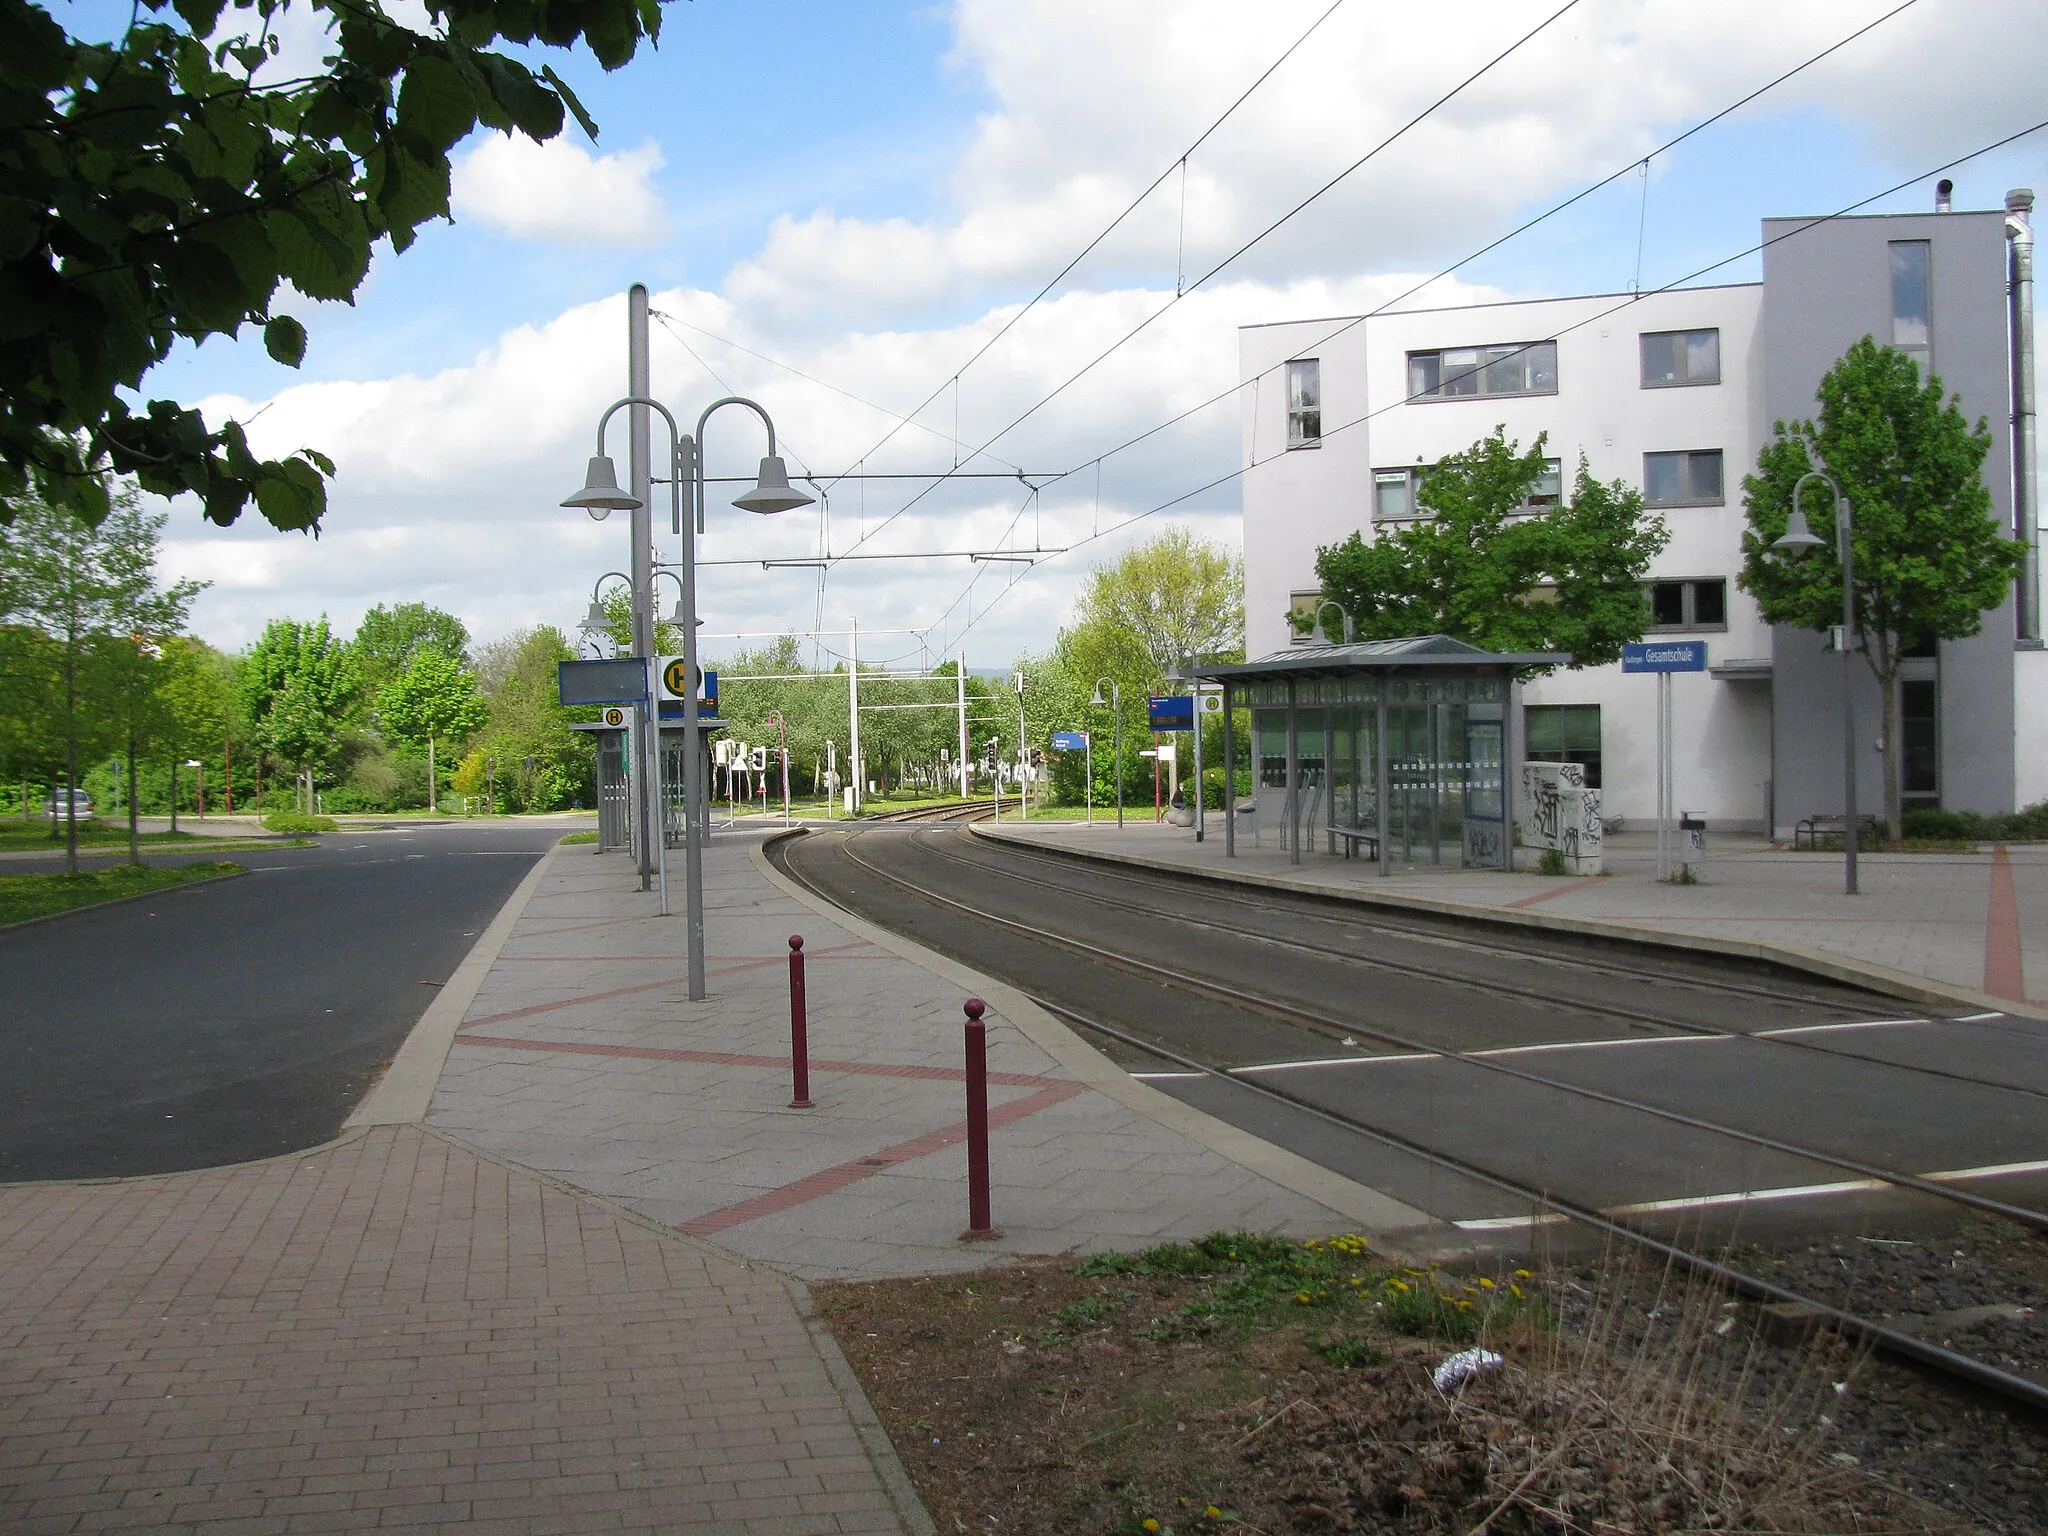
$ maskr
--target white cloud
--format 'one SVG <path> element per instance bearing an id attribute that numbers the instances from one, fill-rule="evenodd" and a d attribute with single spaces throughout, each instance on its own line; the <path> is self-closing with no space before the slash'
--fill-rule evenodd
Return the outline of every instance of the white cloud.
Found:
<path id="1" fill-rule="evenodd" d="M 455 164 L 451 202 L 457 218 L 471 218 L 518 238 L 558 244 L 645 247 L 660 244 L 668 232 L 667 215 L 652 179 L 665 163 L 658 145 L 651 141 L 631 150 L 594 157 L 566 134 L 540 143 L 519 135 L 491 134 Z"/>
<path id="2" fill-rule="evenodd" d="M 1105 6 L 1086 0 L 957 0 L 953 63 L 985 82 L 993 103 L 949 178 L 950 201 L 926 219 L 786 209 L 720 287 L 655 294 L 681 335 L 654 330 L 655 390 L 689 422 L 702 402 L 732 390 L 766 403 L 798 472 L 945 470 L 1173 297 L 1176 271 L 1203 272 L 1533 22 L 1523 0 L 1471 0 L 1463 7 L 1346 6 L 1188 165 L 1184 207 L 1177 175 L 1056 294 L 880 451 L 891 417 L 708 338 L 712 332 L 897 411 L 920 403 L 1324 8 L 1327 0 L 1198 0 Z M 870 630 L 932 626 L 931 649 L 948 653 L 970 615 L 969 663 L 992 666 L 1048 641 L 1088 564 L 1171 519 L 1235 540 L 1237 414 L 1229 401 L 1096 466 L 1094 456 L 1232 386 L 1238 325 L 1259 320 L 1359 312 L 1407 288 L 1410 274 L 1499 234 L 1512 212 L 1608 171 L 1888 8 L 1889 0 L 1724 0 L 1716 7 L 1587 0 L 1563 22 L 1246 260 L 1189 298 L 968 468 L 1078 471 L 1032 498 L 1015 478 L 953 482 L 925 497 L 862 547 L 869 551 L 1076 546 L 1076 553 L 1036 569 L 948 562 L 841 564 L 830 573 L 760 569 L 758 559 L 843 552 L 921 489 L 921 481 L 840 482 L 823 508 L 744 519 L 715 500 L 702 558 L 757 563 L 706 566 L 701 589 L 708 634 L 841 625 L 853 614 Z M 421 376 L 298 385 L 271 399 L 250 434 L 266 454 L 313 444 L 340 461 L 330 518 L 320 541 L 279 539 L 252 512 L 236 530 L 201 532 L 189 507 L 174 513 L 173 566 L 217 583 L 198 605 L 200 631 L 227 644 L 251 640 L 267 616 L 327 612 L 347 626 L 371 603 L 422 598 L 453 610 L 481 637 L 539 621 L 574 624 L 598 575 L 625 560 L 624 519 L 595 524 L 554 504 L 580 474 L 598 412 L 624 391 L 624 305 L 617 297 L 510 330 L 468 365 Z M 2010 129 L 2048 89 L 2040 51 L 2012 48 L 2039 0 L 1925 0 L 1756 110 L 1819 113 L 1914 166 Z M 489 138 L 458 166 L 458 213 L 529 239 L 662 239 L 657 146 L 594 159 L 574 142 Z M 733 412 L 709 431 L 712 473 L 749 471 L 762 448 L 756 424 Z M 1099 544 L 1095 532 L 1219 478 L 1219 487 Z M 1415 302 L 1452 303 L 1501 294 L 1446 281 Z M 249 418 L 257 403 L 217 399 L 207 413 Z M 876 637 L 871 658 L 918 642 Z"/>

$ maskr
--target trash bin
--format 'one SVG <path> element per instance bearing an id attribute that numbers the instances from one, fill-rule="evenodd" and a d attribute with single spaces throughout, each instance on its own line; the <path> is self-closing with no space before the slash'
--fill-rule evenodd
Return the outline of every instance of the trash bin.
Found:
<path id="1" fill-rule="evenodd" d="M 1701 809 L 1689 809 L 1680 811 L 1679 832 L 1679 853 L 1681 865 L 1688 871 L 1694 870 L 1704 862 L 1707 825 L 1705 811 Z"/>

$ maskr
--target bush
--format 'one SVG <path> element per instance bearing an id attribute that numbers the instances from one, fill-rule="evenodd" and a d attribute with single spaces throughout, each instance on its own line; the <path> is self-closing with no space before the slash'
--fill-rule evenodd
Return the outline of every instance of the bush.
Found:
<path id="1" fill-rule="evenodd" d="M 332 832 L 337 829 L 337 823 L 330 817 L 322 815 L 309 815 L 295 811 L 281 811 L 267 815 L 264 819 L 264 826 L 271 831 L 289 834 L 302 834 Z"/>
<path id="2" fill-rule="evenodd" d="M 1902 833 L 1905 839 L 1940 842 L 2023 841 L 2048 839 L 2048 800 L 2011 814 L 1989 815 L 1967 811 L 1927 809 L 1908 810 L 1904 813 Z"/>

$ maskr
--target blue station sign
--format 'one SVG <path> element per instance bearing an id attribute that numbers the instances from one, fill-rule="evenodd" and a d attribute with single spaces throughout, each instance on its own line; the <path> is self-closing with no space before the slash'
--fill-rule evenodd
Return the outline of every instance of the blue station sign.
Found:
<path id="1" fill-rule="evenodd" d="M 1622 670 L 1626 673 L 1665 673 L 1705 671 L 1708 667 L 1708 647 L 1706 641 L 1647 641 L 1625 645 L 1622 658 Z"/>
<path id="2" fill-rule="evenodd" d="M 1089 738 L 1087 732 L 1073 731 L 1053 732 L 1051 739 L 1052 749 L 1058 751 L 1085 751 L 1089 744 Z"/>
<path id="3" fill-rule="evenodd" d="M 1192 695 L 1151 696 L 1148 701 L 1148 722 L 1151 730 L 1157 732 L 1192 731 L 1194 723 L 1194 707 Z"/>

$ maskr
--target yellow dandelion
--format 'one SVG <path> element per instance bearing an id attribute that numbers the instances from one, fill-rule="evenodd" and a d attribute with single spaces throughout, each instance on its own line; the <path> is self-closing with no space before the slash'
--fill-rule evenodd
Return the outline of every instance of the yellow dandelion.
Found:
<path id="1" fill-rule="evenodd" d="M 1219 1520 L 1222 1516 L 1222 1510 L 1218 1506 L 1211 1504 L 1204 1509 L 1204 1517 L 1210 1520 Z"/>
<path id="2" fill-rule="evenodd" d="M 1148 1533 L 1157 1533 L 1161 1530 L 1160 1522 L 1155 1518 L 1147 1518 L 1141 1524 L 1141 1529 Z"/>
<path id="3" fill-rule="evenodd" d="M 1520 1285 L 1511 1285 L 1510 1289 L 1513 1295 L 1518 1299 L 1524 1299 L 1525 1293 Z"/>
<path id="4" fill-rule="evenodd" d="M 1495 1282 L 1489 1278 L 1481 1278 L 1478 1282 L 1479 1286 L 1483 1289 L 1491 1290 L 1495 1288 Z"/>
<path id="5" fill-rule="evenodd" d="M 1532 1278 L 1532 1271 L 1524 1268 L 1522 1269 L 1516 1269 L 1513 1273 L 1517 1279 L 1526 1280 Z"/>

